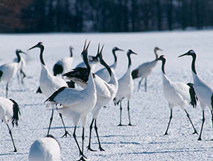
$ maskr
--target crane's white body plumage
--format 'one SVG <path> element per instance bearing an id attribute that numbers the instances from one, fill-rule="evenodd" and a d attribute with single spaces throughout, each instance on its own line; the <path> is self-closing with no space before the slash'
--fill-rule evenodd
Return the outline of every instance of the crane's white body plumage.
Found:
<path id="1" fill-rule="evenodd" d="M 185 109 L 186 106 L 189 105 L 190 101 L 189 86 L 187 84 L 180 82 L 174 82 L 168 79 L 168 77 L 163 73 L 162 72 L 163 82 L 163 89 L 165 97 L 165 98 L 168 102 L 169 103 L 169 107 L 172 108 L 175 106 L 178 106 L 182 108 L 183 109 Z"/>
<path id="2" fill-rule="evenodd" d="M 29 161 L 61 161 L 60 152 L 60 148 L 59 144 L 55 138 L 49 137 L 45 137 L 37 140 L 31 145 L 28 158 L 29 158 Z"/>
<path id="3" fill-rule="evenodd" d="M 3 81 L 9 82 L 11 79 L 17 72 L 19 68 L 19 63 L 17 62 L 14 62 L 10 63 L 4 64 L 0 66 L 0 71 L 4 72 L 3 73 L 2 78 L 1 76 L 0 80 Z"/>
<path id="4" fill-rule="evenodd" d="M 13 102 L 10 100 L 4 97 L 0 97 L 0 120 L 1 120 L 6 124 L 10 123 L 8 122 L 12 120 L 13 114 Z"/>

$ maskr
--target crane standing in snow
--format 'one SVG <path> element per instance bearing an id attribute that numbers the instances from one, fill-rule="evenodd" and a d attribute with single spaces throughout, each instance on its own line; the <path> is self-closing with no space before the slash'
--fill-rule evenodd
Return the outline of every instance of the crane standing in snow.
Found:
<path id="1" fill-rule="evenodd" d="M 168 130 L 172 119 L 172 110 L 174 106 L 178 106 L 182 108 L 185 112 L 194 130 L 194 132 L 193 134 L 197 133 L 197 132 L 194 126 L 186 109 L 184 108 L 190 103 L 194 108 L 197 104 L 196 100 L 196 95 L 191 85 L 188 85 L 184 83 L 180 82 L 173 82 L 166 76 L 165 69 L 166 57 L 165 59 L 164 55 L 162 55 L 155 61 L 161 60 L 162 62 L 162 67 L 163 85 L 163 89 L 165 98 L 168 102 L 170 110 L 170 117 L 166 131 L 164 135 L 166 135 L 168 134 Z M 193 98 L 195 99 L 190 99 Z"/>
<path id="2" fill-rule="evenodd" d="M 159 50 L 161 51 L 163 50 L 157 47 L 156 48 L 155 46 L 154 51 L 156 58 L 155 60 L 148 62 L 146 62 L 142 64 L 138 67 L 132 71 L 132 75 L 133 79 L 140 78 L 141 78 L 141 79 L 138 84 L 138 91 L 139 91 L 141 84 L 142 81 L 145 77 L 145 93 L 147 90 L 147 78 L 151 73 L 154 67 L 156 66 L 157 62 L 156 60 L 158 57 L 157 51 Z"/>
<path id="3" fill-rule="evenodd" d="M 192 56 L 191 68 L 192 72 L 193 79 L 194 83 L 194 88 L 197 95 L 199 102 L 200 100 L 200 105 L 202 109 L 202 113 L 203 115 L 201 128 L 198 140 L 202 140 L 201 138 L 203 127 L 205 120 L 205 116 L 204 111 L 205 107 L 209 107 L 210 111 L 211 111 L 212 119 L 212 128 L 213 126 L 213 87 L 209 85 L 200 78 L 196 71 L 195 64 L 196 58 L 196 54 L 193 50 L 189 50 L 188 52 L 179 56 L 179 57 L 188 56 Z"/>
<path id="4" fill-rule="evenodd" d="M 83 90 L 76 90 L 71 88 L 63 87 L 58 90 L 51 95 L 46 101 L 55 103 L 63 105 L 63 107 L 57 110 L 68 118 L 72 119 L 72 122 L 73 120 L 75 126 L 73 134 L 74 139 L 76 143 L 81 157 L 80 160 L 85 160 L 84 151 L 84 138 L 85 140 L 84 134 L 87 118 L 88 113 L 92 110 L 95 105 L 97 101 L 97 96 L 95 83 L 93 77 L 90 66 L 88 62 L 88 48 L 90 43 L 89 43 L 86 48 L 86 41 L 82 52 L 83 59 L 89 72 L 89 76 L 87 85 L 85 89 Z M 80 148 L 79 144 L 76 137 L 76 130 L 78 123 L 81 118 L 81 120 L 83 129 L 82 130 L 82 148 Z"/>
<path id="5" fill-rule="evenodd" d="M 129 49 L 127 52 L 128 62 L 128 67 L 126 72 L 118 81 L 118 90 L 114 99 L 113 100 L 115 105 L 119 104 L 120 102 L 120 121 L 119 126 L 122 126 L 122 101 L 125 97 L 126 98 L 128 99 L 127 106 L 129 122 L 129 124 L 127 125 L 131 126 L 130 111 L 130 99 L 133 92 L 134 84 L 131 74 L 131 60 L 130 55 L 132 54 L 136 54 L 136 53 Z"/>
<path id="6" fill-rule="evenodd" d="M 25 54 L 24 52 L 18 49 L 16 50 L 16 54 L 18 58 L 17 62 L 7 63 L 0 66 L 0 83 L 1 81 L 5 81 L 7 82 L 6 87 L 6 97 L 8 97 L 8 88 L 9 82 L 11 79 L 17 72 L 18 71 L 21 59 L 20 54 L 21 53 Z"/>
<path id="7" fill-rule="evenodd" d="M 39 82 L 40 86 L 42 92 L 47 98 L 57 90 L 62 87 L 67 87 L 67 84 L 62 78 L 54 76 L 50 73 L 45 64 L 43 57 L 44 46 L 42 42 L 39 42 L 34 46 L 29 49 L 30 50 L 35 49 L 33 48 L 38 48 L 40 49 L 40 53 L 41 71 L 40 78 Z M 52 112 L 51 116 L 48 130 L 47 134 L 48 136 L 50 129 L 53 118 L 54 110 L 52 107 Z M 62 115 L 59 113 L 61 119 L 64 126 L 65 134 L 62 136 L 66 136 L 69 135 L 68 131 L 67 131 L 63 121 Z"/>

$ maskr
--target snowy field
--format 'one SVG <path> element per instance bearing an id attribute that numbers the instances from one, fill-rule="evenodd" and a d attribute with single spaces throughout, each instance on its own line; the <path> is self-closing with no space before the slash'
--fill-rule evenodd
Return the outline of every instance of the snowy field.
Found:
<path id="1" fill-rule="evenodd" d="M 185 32 L 177 31 L 175 32 L 126 33 L 98 34 L 13 34 L 8 35 L 4 34 L 0 34 L 0 64 L 12 61 L 15 56 L 15 50 L 18 48 L 24 51 L 28 52 L 27 61 L 27 65 L 24 70 L 27 76 L 24 81 L 24 85 L 19 85 L 16 77 L 9 83 L 9 98 L 12 98 L 19 103 L 21 114 L 18 127 L 12 128 L 14 138 L 18 152 L 14 154 L 12 143 L 5 124 L 1 122 L 0 131 L 0 160 L 9 161 L 24 161 L 28 160 L 28 155 L 31 144 L 37 139 L 45 136 L 47 132 L 51 110 L 47 108 L 44 102 L 46 98 L 42 94 L 35 94 L 39 83 L 40 70 L 39 49 L 35 49 L 29 52 L 26 50 L 41 41 L 45 44 L 44 61 L 52 73 L 52 68 L 55 62 L 62 57 L 69 56 L 69 46 L 72 45 L 74 49 L 74 61 L 72 66 L 74 67 L 82 60 L 80 56 L 85 39 L 91 40 L 91 44 L 89 48 L 89 55 L 95 55 L 97 51 L 97 45 L 100 43 L 105 45 L 103 53 L 105 59 L 109 64 L 113 64 L 112 48 L 116 46 L 125 50 L 125 52 L 117 52 L 118 60 L 118 67 L 116 71 L 117 77 L 120 78 L 125 72 L 127 68 L 127 63 L 126 50 L 131 49 L 139 55 L 132 55 L 132 70 L 143 62 L 154 60 L 155 56 L 153 50 L 156 45 L 164 51 L 158 51 L 159 55 L 163 54 L 167 58 L 166 69 L 167 76 L 173 81 L 192 82 L 191 67 L 190 69 L 191 57 L 178 58 L 178 56 L 192 49 L 197 53 L 196 69 L 202 79 L 213 85 L 213 66 L 212 62 L 213 58 L 213 31 L 187 31 Z M 153 72 L 148 78 L 148 92 L 144 91 L 143 81 L 139 93 L 137 90 L 138 79 L 134 81 L 135 87 L 130 106 L 132 123 L 136 126 L 126 126 L 118 127 L 119 121 L 119 107 L 114 105 L 112 102 L 105 108 L 103 108 L 99 116 L 98 122 L 100 138 L 104 152 L 91 152 L 86 150 L 88 142 L 89 125 L 91 121 L 91 115 L 88 116 L 87 126 L 85 131 L 85 154 L 89 161 L 98 161 L 102 160 L 107 161 L 174 161 L 196 161 L 213 160 L 213 134 L 212 130 L 210 110 L 205 108 L 206 120 L 201 141 L 197 141 L 198 135 L 193 135 L 193 130 L 183 110 L 178 107 L 174 108 L 173 113 L 173 119 L 170 127 L 168 136 L 163 135 L 166 129 L 170 114 L 167 102 L 164 98 L 162 85 L 161 62 L 158 63 Z M 51 131 L 49 132 L 56 137 L 60 143 L 61 149 L 61 161 L 70 161 L 79 159 L 78 150 L 73 137 L 61 138 L 64 133 L 60 119 L 57 113 L 55 113 Z M 200 105 L 195 109 L 188 105 L 187 109 L 198 132 L 200 131 L 202 115 Z M 126 106 L 126 99 L 123 102 L 123 123 L 128 125 L 128 120 Z M 69 132 L 72 134 L 74 129 L 74 125 L 71 120 L 65 119 L 65 123 Z M 97 139 L 93 132 L 92 141 L 92 149 L 98 149 Z M 0 87 L 0 96 L 5 96 L 5 82 L 1 82 Z M 80 142 L 82 129 L 80 124 L 77 129 L 77 138 Z M 102 66 L 97 66 L 98 70 Z"/>

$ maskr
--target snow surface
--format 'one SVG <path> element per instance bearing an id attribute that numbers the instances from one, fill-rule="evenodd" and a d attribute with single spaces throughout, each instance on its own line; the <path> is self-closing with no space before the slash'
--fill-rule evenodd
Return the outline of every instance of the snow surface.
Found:
<path id="1" fill-rule="evenodd" d="M 89 127 L 91 120 L 91 115 L 88 116 L 87 126 L 85 132 L 85 154 L 89 161 L 96 161 L 103 160 L 107 161 L 136 160 L 164 161 L 169 160 L 188 161 L 213 160 L 213 136 L 210 111 L 206 107 L 206 120 L 201 141 L 197 141 L 199 135 L 192 135 L 193 130 L 186 116 L 184 111 L 177 107 L 173 111 L 173 119 L 170 127 L 168 136 L 164 136 L 170 113 L 167 103 L 163 95 L 161 68 L 161 63 L 158 63 L 153 72 L 148 78 L 148 92 L 144 93 L 144 85 L 137 93 L 137 86 L 139 79 L 135 81 L 135 89 L 130 104 L 132 122 L 135 126 L 126 126 L 118 127 L 119 119 L 119 106 L 114 106 L 112 102 L 106 107 L 101 110 L 98 121 L 99 133 L 102 146 L 105 150 L 104 152 L 91 152 L 86 150 L 88 139 Z M 166 69 L 166 73 L 169 78 L 174 81 L 181 81 L 187 83 L 192 81 L 191 68 L 190 69 L 191 57 L 178 58 L 179 55 L 184 53 L 191 49 L 195 50 L 197 54 L 196 68 L 201 78 L 207 82 L 213 85 L 213 81 L 212 77 L 213 73 L 212 55 L 213 43 L 213 31 L 188 31 L 133 33 L 115 33 L 101 34 L 97 33 L 89 34 L 76 34 L 72 33 L 58 34 L 0 34 L 0 64 L 12 61 L 15 56 L 15 50 L 19 48 L 24 51 L 42 41 L 46 47 L 44 53 L 44 60 L 50 71 L 56 61 L 69 55 L 69 47 L 71 44 L 74 48 L 74 56 L 73 67 L 83 60 L 80 55 L 85 39 L 91 40 L 91 44 L 89 48 L 89 55 L 96 55 L 98 43 L 105 44 L 103 54 L 105 59 L 109 64 L 113 64 L 112 48 L 116 46 L 126 51 L 124 52 L 118 52 L 118 66 L 116 73 L 119 79 L 123 75 L 127 68 L 127 63 L 126 50 L 131 49 L 139 55 L 132 57 L 133 69 L 145 61 L 149 61 L 155 58 L 153 50 L 156 45 L 164 50 L 157 53 L 162 54 L 167 58 Z M 38 48 L 28 52 L 27 60 L 27 64 L 24 70 L 27 76 L 24 80 L 25 85 L 19 85 L 16 77 L 9 83 L 9 98 L 12 98 L 19 103 L 21 114 L 18 127 L 12 128 L 13 135 L 18 152 L 14 154 L 12 143 L 6 126 L 3 122 L 0 127 L 0 160 L 11 161 L 23 161 L 28 160 L 28 155 L 31 144 L 36 140 L 45 136 L 47 132 L 51 110 L 47 108 L 44 102 L 46 98 L 43 95 L 35 93 L 39 84 L 40 69 L 39 52 Z M 61 148 L 61 157 L 62 161 L 75 160 L 79 159 L 77 147 L 72 137 L 60 138 L 64 133 L 61 121 L 56 111 L 50 133 L 59 141 Z M 202 113 L 200 106 L 195 109 L 188 105 L 187 109 L 196 128 L 200 132 Z M 123 102 L 123 123 L 128 125 L 128 120 L 126 106 L 126 99 Z M 74 129 L 72 121 L 65 118 L 65 123 L 71 135 Z M 98 149 L 97 139 L 93 131 L 92 142 L 92 149 Z M 6 82 L 0 83 L 0 95 L 5 97 L 5 90 Z M 77 138 L 81 143 L 81 135 L 82 129 L 80 124 L 77 129 Z M 98 65 L 97 69 L 102 67 Z"/>

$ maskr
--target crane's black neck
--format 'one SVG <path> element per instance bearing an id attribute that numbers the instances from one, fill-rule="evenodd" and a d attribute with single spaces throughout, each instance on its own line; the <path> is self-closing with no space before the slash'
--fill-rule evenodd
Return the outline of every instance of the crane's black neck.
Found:
<path id="1" fill-rule="evenodd" d="M 70 47 L 70 57 L 73 57 L 73 54 L 72 47 Z"/>
<path id="2" fill-rule="evenodd" d="M 44 46 L 42 46 L 44 45 L 40 46 L 40 60 L 43 65 L 45 65 L 43 58 L 43 56 Z"/>
<path id="3" fill-rule="evenodd" d="M 20 56 L 19 51 L 16 51 L 17 58 L 18 58 L 17 62 L 19 63 L 21 61 L 21 57 Z"/>
<path id="4" fill-rule="evenodd" d="M 114 58 L 114 63 L 118 62 L 117 61 L 117 57 L 115 51 L 115 50 L 112 51 Z"/>
<path id="5" fill-rule="evenodd" d="M 131 53 L 129 53 L 127 54 L 128 60 L 128 68 L 130 68 L 132 63 L 131 62 L 131 56 L 130 58 Z"/>
<path id="6" fill-rule="evenodd" d="M 103 59 L 101 54 L 100 56 L 100 62 L 107 70 L 108 71 L 110 76 L 111 76 L 112 72 L 110 67 L 108 66 L 104 60 Z"/>
<path id="7" fill-rule="evenodd" d="M 166 59 L 161 59 L 162 61 L 162 71 L 165 75 L 166 74 L 165 71 L 165 67 Z"/>
<path id="8" fill-rule="evenodd" d="M 191 68 L 194 73 L 197 74 L 195 67 L 196 55 L 197 54 L 192 54 L 191 57 L 192 55 L 192 59 Z"/>
<path id="9" fill-rule="evenodd" d="M 91 69 L 89 64 L 88 61 L 87 54 L 88 56 L 87 51 L 82 51 L 84 52 L 83 55 L 83 60 L 89 72 L 90 72 Z"/>
<path id="10" fill-rule="evenodd" d="M 158 56 L 156 48 L 154 51 L 156 58 L 157 60 L 158 58 Z"/>

